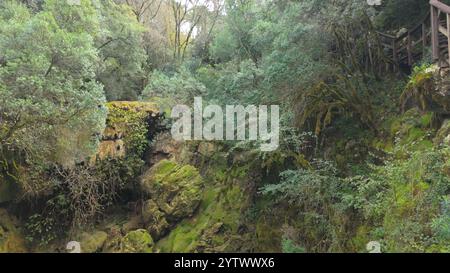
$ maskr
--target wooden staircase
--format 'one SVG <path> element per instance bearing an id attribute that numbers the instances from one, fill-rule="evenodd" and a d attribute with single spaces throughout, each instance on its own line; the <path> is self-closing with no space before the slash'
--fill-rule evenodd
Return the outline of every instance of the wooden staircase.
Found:
<path id="1" fill-rule="evenodd" d="M 419 61 L 431 46 L 433 61 L 441 68 L 450 66 L 450 15 L 450 6 L 442 3 L 438 0 L 430 0 L 430 12 L 414 27 L 399 36 L 395 36 L 378 32 L 382 46 L 384 47 L 385 52 L 391 61 L 391 64 L 387 64 L 387 70 L 392 65 L 392 70 L 397 71 L 401 65 L 413 66 L 415 62 Z"/>

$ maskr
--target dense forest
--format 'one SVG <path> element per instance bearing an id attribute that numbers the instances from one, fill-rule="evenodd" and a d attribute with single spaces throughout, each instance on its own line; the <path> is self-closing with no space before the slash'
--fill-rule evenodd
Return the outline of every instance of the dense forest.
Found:
<path id="1" fill-rule="evenodd" d="M 427 0 L 0 0 L 0 252 L 70 252 L 69 242 L 79 243 L 82 252 L 155 252 L 275 252 L 294 253 L 317 252 L 371 252 L 370 243 L 377 243 L 381 252 L 450 252 L 450 82 L 448 48 L 440 45 L 448 36 L 433 34 L 435 15 Z M 245 141 L 173 140 L 170 129 L 175 121 L 172 111 L 175 105 L 193 105 L 195 97 L 201 97 L 204 105 L 280 105 L 279 147 L 274 151 L 261 151 L 260 140 Z M 418 35 L 411 31 L 418 23 L 421 27 Z M 391 47 L 385 46 L 388 38 L 394 41 Z"/>

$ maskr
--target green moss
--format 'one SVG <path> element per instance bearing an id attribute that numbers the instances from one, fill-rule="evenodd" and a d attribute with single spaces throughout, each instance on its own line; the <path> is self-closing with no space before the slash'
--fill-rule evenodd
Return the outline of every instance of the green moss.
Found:
<path id="1" fill-rule="evenodd" d="M 163 160 L 157 164 L 154 168 L 155 175 L 156 175 L 155 179 L 159 179 L 164 178 L 164 177 L 172 172 L 178 167 L 176 163 L 172 161 L 164 160 Z"/>
<path id="2" fill-rule="evenodd" d="M 245 171 L 249 167 L 234 167 L 225 171 L 220 163 L 219 166 L 213 166 L 208 169 L 212 175 L 205 178 L 211 182 L 205 184 L 206 187 L 202 195 L 199 209 L 193 217 L 182 221 L 164 238 L 157 242 L 156 246 L 162 252 L 192 252 L 197 251 L 210 252 L 225 251 L 232 234 L 236 234 L 238 230 L 238 226 L 240 221 L 242 208 L 246 203 L 246 198 L 244 192 L 240 186 L 232 184 L 233 179 L 237 177 L 242 177 Z M 218 226 L 222 228 L 213 228 Z"/>
<path id="3" fill-rule="evenodd" d="M 432 123 L 433 115 L 433 113 L 429 112 L 428 112 L 421 117 L 420 122 L 422 128 L 430 128 Z"/>
<path id="4" fill-rule="evenodd" d="M 387 120 L 382 127 L 385 131 L 388 128 L 384 138 L 375 138 L 372 142 L 372 147 L 388 153 L 393 153 L 396 158 L 407 158 L 410 152 L 430 149 L 433 145 L 431 140 L 433 133 L 431 126 L 432 113 L 421 114 L 418 109 L 413 108 L 399 116 L 393 117 Z"/>
<path id="5" fill-rule="evenodd" d="M 169 216 L 175 221 L 180 220 L 185 217 L 191 216 L 200 202 L 203 189 L 203 180 L 196 168 L 190 165 L 179 165 L 173 162 L 166 160 L 162 160 L 154 166 L 143 175 L 141 184 L 145 192 L 149 194 L 151 199 L 158 205 L 159 209 Z"/>
<path id="6" fill-rule="evenodd" d="M 154 244 L 153 240 L 149 233 L 145 230 L 141 229 L 133 231 L 132 231 L 127 234 L 122 240 L 121 245 L 121 251 L 123 252 L 138 253 L 152 253 Z"/>

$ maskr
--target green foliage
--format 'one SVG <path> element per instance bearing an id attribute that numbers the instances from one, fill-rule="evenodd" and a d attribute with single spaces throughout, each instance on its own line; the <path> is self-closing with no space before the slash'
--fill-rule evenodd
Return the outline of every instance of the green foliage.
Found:
<path id="1" fill-rule="evenodd" d="M 53 15 L 57 23 L 61 28 L 66 30 L 72 33 L 85 33 L 87 32 L 93 37 L 99 33 L 101 28 L 100 23 L 98 20 L 98 11 L 95 9 L 97 8 L 93 1 L 87 0 L 79 0 L 80 4 L 74 5 L 70 5 L 67 1 L 49 0 L 45 0 L 42 9 L 47 12 Z"/>
<path id="2" fill-rule="evenodd" d="M 292 240 L 288 239 L 283 239 L 282 242 L 282 249 L 283 253 L 304 253 L 306 252 L 304 248 L 297 246 Z"/>
<path id="3" fill-rule="evenodd" d="M 194 97 L 204 95 L 205 91 L 205 87 L 186 70 L 181 68 L 181 71 L 170 76 L 158 71 L 153 72 L 150 78 L 149 84 L 147 85 L 142 93 L 142 99 L 149 99 L 153 97 L 169 97 L 173 98 L 177 102 L 188 102 L 192 103 Z"/>
<path id="4" fill-rule="evenodd" d="M 66 27 L 68 22 L 62 24 L 51 10 L 45 10 L 31 16 L 22 5 L 10 1 L 0 4 L 0 57 L 3 61 L 0 67 L 0 143 L 26 155 L 26 159 L 41 163 L 69 161 L 77 161 L 91 155 L 96 146 L 96 139 L 92 137 L 103 129 L 106 112 L 101 106 L 104 102 L 102 86 L 95 81 L 95 66 L 98 61 L 98 56 L 90 34 Z M 73 136 L 66 141 L 72 143 L 76 142 L 79 146 L 65 145 L 58 145 L 58 139 L 63 138 L 67 133 Z M 59 158 L 63 153 L 69 160 Z M 64 152 L 57 150 L 62 148 Z"/>
<path id="5" fill-rule="evenodd" d="M 100 64 L 101 69 L 97 76 L 98 80 L 105 86 L 105 92 L 108 100 L 136 100 L 144 87 L 142 83 L 145 75 L 143 68 L 145 61 L 145 53 L 143 47 L 142 37 L 145 29 L 137 20 L 129 6 L 116 4 L 111 0 L 102 0 L 101 4 L 98 8 L 98 17 L 99 22 L 102 27 L 100 32 L 95 37 L 95 43 L 102 61 Z"/>
<path id="6" fill-rule="evenodd" d="M 207 92 L 206 96 L 209 101 L 215 102 L 221 104 L 239 104 L 243 105 L 248 104 L 254 104 L 260 101 L 265 96 L 261 91 L 260 81 L 262 80 L 262 72 L 251 60 L 244 60 L 238 64 L 231 62 L 222 64 L 214 68 L 208 67 L 204 67 L 198 70 L 197 74 L 202 83 L 207 87 Z"/>
<path id="7" fill-rule="evenodd" d="M 302 223 L 297 228 L 297 232 L 301 235 L 299 240 L 294 243 L 303 246 L 308 252 L 315 252 L 341 251 L 346 243 L 344 238 L 351 232 L 340 225 L 345 225 L 345 221 L 350 221 L 351 218 L 342 219 L 342 215 L 344 215 L 348 207 L 343 201 L 343 194 L 351 190 L 350 185 L 337 176 L 337 170 L 331 163 L 319 160 L 312 162 L 314 168 L 310 169 L 288 170 L 281 173 L 281 181 L 277 184 L 271 184 L 263 186 L 260 190 L 261 194 L 273 197 L 279 204 L 288 203 L 290 208 L 296 211 L 295 215 L 296 219 L 295 223 Z"/>
<path id="8" fill-rule="evenodd" d="M 96 63 L 96 78 L 104 87 L 107 100 L 132 99 L 137 99 L 142 87 L 143 72 L 142 69 L 145 59 L 142 43 L 143 26 L 138 23 L 136 18 L 129 6 L 116 4 L 111 0 L 92 1 L 90 0 L 82 0 L 79 5 L 69 5 L 66 1 L 46 0 L 43 9 L 54 15 L 57 22 L 61 27 L 71 32 L 80 33 L 88 33 L 94 41 L 95 50 L 98 51 L 99 59 Z"/>
<path id="9" fill-rule="evenodd" d="M 41 213 L 37 213 L 30 216 L 25 224 L 26 239 L 32 244 L 36 244 L 40 246 L 46 246 L 55 240 L 67 235 L 70 229 L 70 201 L 62 194 L 58 194 L 47 201 L 44 209 Z"/>
<path id="10" fill-rule="evenodd" d="M 378 227 L 383 230 L 383 236 L 379 238 L 383 241 L 386 251 L 407 252 L 443 251 L 438 248 L 447 246 L 445 239 L 446 226 L 443 221 L 447 216 L 445 197 L 450 188 L 450 177 L 443 171 L 448 153 L 448 148 L 442 149 L 432 149 L 412 152 L 409 158 L 388 161 L 385 166 L 374 167 L 373 172 L 364 177 L 354 177 L 350 181 L 357 191 L 346 194 L 344 199 L 349 205 L 362 212 L 367 222 L 374 224 L 373 231 Z"/>
<path id="11" fill-rule="evenodd" d="M 55 224 L 52 218 L 44 217 L 39 214 L 31 215 L 25 226 L 27 235 L 26 239 L 31 243 L 36 243 L 44 247 L 57 238 L 53 231 Z"/>
<path id="12" fill-rule="evenodd" d="M 425 0 L 385 0 L 382 5 L 380 14 L 375 18 L 376 23 L 380 28 L 389 29 L 409 28 L 414 27 L 417 22 L 423 19 L 427 12 L 429 8 L 429 1 Z"/>
<path id="13" fill-rule="evenodd" d="M 323 199 L 331 199 L 333 194 L 338 192 L 333 190 L 334 188 L 338 187 L 338 178 L 332 175 L 335 175 L 337 171 L 331 163 L 318 161 L 314 163 L 320 168 L 317 170 L 302 169 L 298 170 L 288 170 L 280 174 L 281 178 L 281 182 L 277 184 L 266 185 L 261 189 L 261 193 L 267 195 L 272 195 L 280 199 L 278 200 L 284 200 L 292 204 L 300 204 L 322 202 Z M 321 190 L 326 188 L 330 196 L 322 196 L 323 191 Z M 304 195 L 307 191 L 311 194 Z"/>
<path id="14" fill-rule="evenodd" d="M 230 0 L 225 2 L 228 15 L 226 18 L 226 23 L 219 31 L 216 38 L 212 43 L 211 50 L 213 58 L 219 59 L 222 61 L 228 61 L 237 57 L 239 60 L 251 59 L 255 64 L 258 63 L 260 53 L 258 49 L 252 41 L 252 28 L 255 22 L 256 16 L 255 10 L 257 7 L 257 2 L 252 0 L 240 1 Z"/>
<path id="15" fill-rule="evenodd" d="M 298 123 L 301 127 L 307 124 L 307 122 L 312 120 L 316 135 L 319 135 L 321 131 L 332 123 L 334 116 L 344 115 L 354 117 L 363 125 L 374 130 L 375 125 L 370 98 L 370 93 L 364 83 L 360 79 L 348 77 L 338 77 L 334 84 L 328 84 L 321 82 L 314 87 L 301 94 L 298 103 L 298 113 L 299 119 Z"/>
<path id="16" fill-rule="evenodd" d="M 433 220 L 431 226 L 434 234 L 436 235 L 438 244 L 443 246 L 442 250 L 447 252 L 450 250 L 450 246 L 448 242 L 450 241 L 450 209 L 449 200 L 448 196 L 443 196 L 441 203 L 441 211 L 439 215 Z"/>
<path id="17" fill-rule="evenodd" d="M 386 252 L 450 252 L 449 177 L 449 148 L 444 144 L 433 147 L 434 114 L 447 107 L 436 99 L 437 81 L 429 63 L 415 67 L 400 100 L 403 110 L 415 105 L 421 106 L 398 115 L 396 84 L 404 84 L 379 70 L 389 62 L 375 30 L 406 27 L 416 23 L 429 6 L 425 0 L 385 0 L 380 7 L 369 7 L 366 0 L 315 0 L 289 1 L 225 0 L 225 12 L 218 12 L 216 22 L 211 11 L 201 6 L 207 18 L 199 22 L 186 53 L 190 54 L 182 64 L 168 56 L 170 41 L 173 37 L 173 21 L 166 16 L 170 10 L 164 1 L 160 14 L 153 18 L 136 10 L 137 1 L 81 0 L 79 5 L 57 0 L 4 1 L 0 4 L 0 184 L 7 185 L 0 202 L 13 202 L 10 185 L 19 186 L 36 197 L 25 225 L 26 236 L 32 246 L 51 244 L 77 230 L 97 224 L 107 209 L 145 197 L 142 217 L 134 222 L 148 230 L 123 227 L 123 234 L 114 238 L 119 251 L 128 252 L 152 252 L 155 243 L 159 251 L 216 252 L 234 250 L 244 251 L 323 252 L 365 251 L 366 242 L 378 240 Z M 155 132 L 149 132 L 151 108 L 135 112 L 137 102 L 112 102 L 103 107 L 106 100 L 159 100 L 167 109 L 176 103 L 191 103 L 196 95 L 216 104 L 279 104 L 282 108 L 281 148 L 271 153 L 255 152 L 256 143 L 226 144 L 213 152 L 196 144 L 192 166 L 161 160 L 142 176 L 150 140 Z M 108 158 L 86 161 L 95 153 L 101 131 L 104 139 L 125 141 L 126 152 L 122 158 Z M 84 233 L 92 252 L 99 251 L 111 236 L 100 230 L 92 235 Z M 448 135 L 444 126 L 434 142 L 441 144 Z M 179 152 L 180 146 L 170 144 L 168 155 Z"/>

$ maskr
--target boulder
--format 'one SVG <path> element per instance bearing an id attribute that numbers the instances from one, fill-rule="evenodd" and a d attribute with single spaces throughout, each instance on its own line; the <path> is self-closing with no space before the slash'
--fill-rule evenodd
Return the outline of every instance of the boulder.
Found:
<path id="1" fill-rule="evenodd" d="M 200 202 L 203 190 L 203 180 L 196 168 L 190 165 L 179 165 L 174 162 L 166 160 L 162 160 L 155 165 L 144 174 L 142 178 L 141 183 L 143 189 L 157 205 L 160 211 L 164 213 L 169 222 L 174 222 L 193 215 Z"/>
<path id="2" fill-rule="evenodd" d="M 152 238 L 150 234 L 146 230 L 142 229 L 137 229 L 139 230 L 132 231 L 125 235 L 121 242 L 121 252 L 130 253 L 151 253 L 153 250 L 154 243 Z"/>

